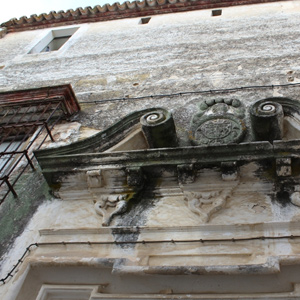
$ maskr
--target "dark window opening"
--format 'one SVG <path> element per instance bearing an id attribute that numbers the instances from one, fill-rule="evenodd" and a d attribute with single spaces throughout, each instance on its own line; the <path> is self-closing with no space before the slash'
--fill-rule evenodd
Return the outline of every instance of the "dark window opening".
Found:
<path id="1" fill-rule="evenodd" d="M 212 16 L 221 16 L 222 14 L 222 9 L 214 9 L 216 10 L 212 10 Z"/>
<path id="2" fill-rule="evenodd" d="M 43 52 L 55 51 L 61 48 L 67 41 L 71 36 L 66 36 L 64 37 L 57 37 L 52 40 L 45 48 L 40 51 Z"/>
<path id="3" fill-rule="evenodd" d="M 144 17 L 146 18 L 141 18 L 140 22 L 138 23 L 141 24 L 145 24 L 149 23 L 149 22 L 151 18 L 152 17 Z"/>

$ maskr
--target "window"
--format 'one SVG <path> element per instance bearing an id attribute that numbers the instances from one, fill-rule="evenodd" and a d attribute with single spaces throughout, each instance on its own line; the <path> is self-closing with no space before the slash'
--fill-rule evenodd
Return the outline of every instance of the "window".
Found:
<path id="1" fill-rule="evenodd" d="M 68 40 L 78 29 L 80 27 L 75 27 L 71 28 L 63 29 L 52 30 L 38 43 L 37 43 L 28 54 L 37 53 L 55 51 L 61 48 Z"/>
<path id="2" fill-rule="evenodd" d="M 29 165 L 34 171 L 33 155 L 33 151 L 40 148 L 48 136 L 54 141 L 51 131 L 55 124 L 59 123 L 60 121 L 69 117 L 80 109 L 72 89 L 70 85 L 58 86 L 20 91 L 0 93 L 0 205 L 11 191 L 16 198 L 18 196 L 14 186 Z"/>
<path id="3" fill-rule="evenodd" d="M 221 16 L 222 14 L 222 9 L 214 9 L 216 10 L 212 10 L 212 16 Z"/>
<path id="4" fill-rule="evenodd" d="M 144 17 L 146 18 L 141 18 L 139 24 L 145 24 L 149 23 L 149 22 L 151 18 L 152 17 Z"/>

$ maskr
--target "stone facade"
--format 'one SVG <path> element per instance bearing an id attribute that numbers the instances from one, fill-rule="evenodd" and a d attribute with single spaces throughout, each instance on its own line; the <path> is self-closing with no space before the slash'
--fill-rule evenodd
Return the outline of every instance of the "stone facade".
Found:
<path id="1" fill-rule="evenodd" d="M 299 231 L 300 211 L 299 143 L 300 135 L 300 69 L 298 62 L 299 0 L 223 8 L 220 16 L 212 16 L 212 9 L 155 15 L 145 24 L 136 18 L 69 25 L 78 28 L 68 41 L 57 51 L 28 54 L 49 32 L 66 28 L 57 27 L 6 33 L 0 40 L 0 89 L 1 93 L 70 83 L 82 110 L 54 128 L 55 144 L 49 138 L 35 155 L 40 169 L 26 173 L 19 200 L 30 198 L 33 202 L 32 211 L 24 210 L 20 217 L 13 215 L 12 206 L 23 207 L 12 198 L 7 199 L 0 213 L 19 221 L 12 224 L 18 228 L 3 245 L 0 294 L 4 300 L 56 299 L 298 299 L 300 295 L 298 274 L 300 267 Z M 2 220 L 1 227 L 8 226 Z"/>

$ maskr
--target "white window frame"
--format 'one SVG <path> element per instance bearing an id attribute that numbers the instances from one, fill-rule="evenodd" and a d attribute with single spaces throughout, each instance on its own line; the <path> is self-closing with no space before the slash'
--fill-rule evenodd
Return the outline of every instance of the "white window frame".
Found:
<path id="1" fill-rule="evenodd" d="M 59 50 L 69 39 L 79 28 L 80 27 L 70 27 L 72 28 L 68 28 L 58 29 L 52 30 L 31 49 L 28 53 L 31 54 L 45 52 L 50 52 Z M 56 38 L 62 38 L 64 37 L 68 38 L 59 49 L 53 50 L 45 51 L 46 47 Z"/>

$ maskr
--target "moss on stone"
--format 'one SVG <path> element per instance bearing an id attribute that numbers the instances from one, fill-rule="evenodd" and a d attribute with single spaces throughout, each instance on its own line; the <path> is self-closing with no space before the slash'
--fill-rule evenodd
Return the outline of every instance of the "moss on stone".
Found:
<path id="1" fill-rule="evenodd" d="M 38 207 L 43 201 L 51 199 L 50 198 L 49 188 L 44 178 L 39 170 L 38 171 L 25 173 L 21 176 L 15 187 L 18 197 L 16 198 L 10 193 L 1 206 L 0 213 L 0 254 L 0 258 L 5 253 L 14 241 L 17 236 L 19 236 Z M 31 189 L 27 189 L 29 185 Z"/>

